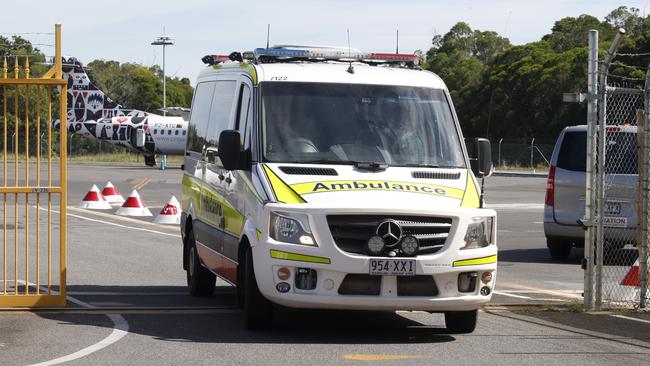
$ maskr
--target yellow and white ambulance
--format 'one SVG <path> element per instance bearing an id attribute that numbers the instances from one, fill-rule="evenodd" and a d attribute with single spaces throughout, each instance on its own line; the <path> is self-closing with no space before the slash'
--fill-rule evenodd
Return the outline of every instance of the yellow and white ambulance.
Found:
<path id="1" fill-rule="evenodd" d="M 417 310 L 444 313 L 448 330 L 457 334 L 474 331 L 478 309 L 490 300 L 495 284 L 497 264 L 496 212 L 483 207 L 478 180 L 491 170 L 489 141 L 475 138 L 466 144 L 446 86 L 436 74 L 418 69 L 416 55 L 364 53 L 357 50 L 322 47 L 278 46 L 224 56 L 210 55 L 202 58 L 209 66 L 198 77 L 192 105 L 182 183 L 182 214 L 183 262 L 191 295 L 202 296 L 213 294 L 216 275 L 236 286 L 239 304 L 244 308 L 246 324 L 252 330 L 271 326 L 274 307 L 371 310 Z"/>

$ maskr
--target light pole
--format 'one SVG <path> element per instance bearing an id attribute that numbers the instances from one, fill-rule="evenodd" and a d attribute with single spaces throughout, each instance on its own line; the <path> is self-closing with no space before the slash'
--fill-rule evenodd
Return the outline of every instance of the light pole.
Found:
<path id="1" fill-rule="evenodd" d="M 174 40 L 171 38 L 164 35 L 157 38 L 150 44 L 156 46 L 163 46 L 163 61 L 162 65 L 163 77 L 163 115 L 166 115 L 166 87 L 165 64 L 165 56 L 166 46 L 174 45 Z"/>

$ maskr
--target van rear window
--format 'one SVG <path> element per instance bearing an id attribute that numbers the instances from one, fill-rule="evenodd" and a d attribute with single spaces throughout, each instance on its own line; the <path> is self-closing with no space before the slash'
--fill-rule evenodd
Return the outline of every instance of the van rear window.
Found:
<path id="1" fill-rule="evenodd" d="M 636 133 L 626 132 L 607 132 L 606 157 L 606 174 L 638 174 Z M 583 131 L 577 132 L 566 132 L 563 139 L 558 158 L 557 166 L 562 169 L 582 172 L 586 172 L 586 132 Z"/>
<path id="2" fill-rule="evenodd" d="M 560 148 L 557 164 L 558 167 L 562 169 L 574 171 L 585 172 L 586 170 L 586 132 L 579 132 L 566 132 Z"/>

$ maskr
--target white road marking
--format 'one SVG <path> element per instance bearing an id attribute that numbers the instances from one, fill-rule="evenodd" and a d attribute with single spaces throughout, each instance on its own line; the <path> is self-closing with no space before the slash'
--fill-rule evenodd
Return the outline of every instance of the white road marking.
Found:
<path id="1" fill-rule="evenodd" d="M 186 292 L 150 292 L 144 293 L 122 292 L 93 291 L 86 292 L 80 291 L 73 291 L 68 293 L 69 295 L 82 296 L 186 296 L 189 294 Z"/>
<path id="2" fill-rule="evenodd" d="M 533 298 L 527 296 L 517 295 L 511 293 L 499 291 L 493 291 L 494 294 L 511 297 L 523 299 L 532 300 Z"/>
<path id="3" fill-rule="evenodd" d="M 75 360 L 81 358 L 105 348 L 117 342 L 128 334 L 129 325 L 125 318 L 118 314 L 104 314 L 113 322 L 114 326 L 112 332 L 107 337 L 96 343 L 73 353 L 54 359 L 30 365 L 31 366 L 43 366 L 54 365 Z M 67 295 L 67 300 L 86 308 L 92 309 L 97 307 Z M 29 286 L 36 286 L 33 283 L 29 283 Z M 18 280 L 24 285 L 25 281 Z M 45 288 L 42 285 L 41 288 Z"/>
<path id="4" fill-rule="evenodd" d="M 157 234 L 162 235 L 174 237 L 180 237 L 180 234 L 175 234 L 167 233 L 155 230 L 147 229 L 143 228 L 124 225 L 108 221 L 90 218 L 84 216 L 67 213 L 68 216 L 73 217 L 84 220 L 110 225 L 123 228 L 140 231 L 148 232 Z M 47 208 L 40 207 L 40 209 L 47 212 Z M 54 210 L 50 211 L 58 214 L 61 212 Z"/>
<path id="5" fill-rule="evenodd" d="M 650 320 L 640 319 L 632 317 L 630 317 L 622 315 L 617 315 L 611 314 L 610 316 L 619 318 L 629 320 L 650 324 Z"/>
<path id="6" fill-rule="evenodd" d="M 504 203 L 502 204 L 487 204 L 487 208 L 495 209 L 510 210 L 533 210 L 544 209 L 544 203 Z"/>

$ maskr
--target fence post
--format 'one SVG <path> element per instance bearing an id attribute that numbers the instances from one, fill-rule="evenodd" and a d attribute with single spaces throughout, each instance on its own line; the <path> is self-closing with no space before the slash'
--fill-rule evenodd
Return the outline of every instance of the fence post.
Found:
<path id="1" fill-rule="evenodd" d="M 533 158 L 534 160 L 534 142 L 535 138 L 532 138 L 530 150 L 530 165 L 533 172 L 534 174 L 535 172 L 534 163 Z"/>
<path id="2" fill-rule="evenodd" d="M 500 138 L 498 145 L 498 166 L 501 167 L 501 144 L 503 140 L 503 138 Z"/>
<path id="3" fill-rule="evenodd" d="M 585 215 L 585 221 L 587 228 L 585 233 L 584 252 L 585 267 L 584 278 L 584 306 L 586 311 L 592 311 L 594 306 L 593 289 L 593 273 L 594 265 L 592 244 L 593 246 L 594 227 L 593 223 L 594 217 L 593 213 L 595 197 L 592 192 L 594 185 L 594 175 L 592 170 L 593 160 L 592 156 L 595 150 L 596 144 L 594 130 L 597 124 L 598 90 L 598 30 L 589 30 L 588 88 L 587 130 L 586 179 L 586 185 L 585 200 L 586 204 Z"/>
<path id="4" fill-rule="evenodd" d="M 639 252 L 639 283 L 640 287 L 639 306 L 642 309 L 646 307 L 646 303 L 648 284 L 648 251 L 649 243 L 648 232 L 649 192 L 649 178 L 650 164 L 648 154 L 650 153 L 649 148 L 650 140 L 649 136 L 650 130 L 650 65 L 646 74 L 644 100 L 644 115 L 641 121 L 643 124 L 643 139 L 640 154 L 638 155 L 642 161 L 639 171 L 641 195 L 641 209 L 637 220 L 641 225 L 641 237 L 637 244 Z"/>

